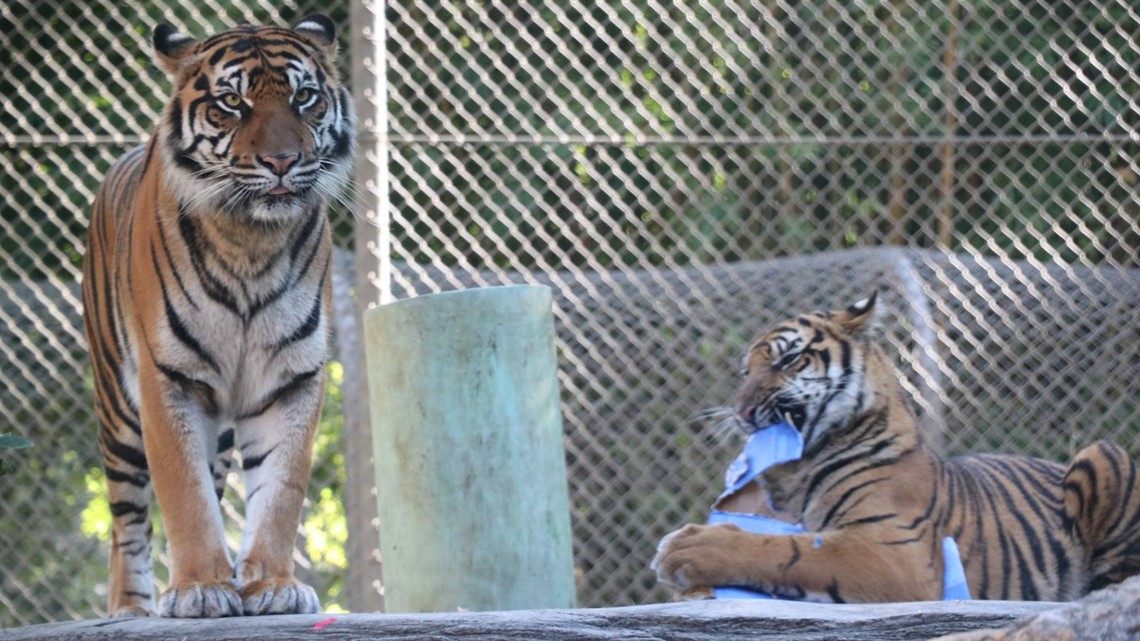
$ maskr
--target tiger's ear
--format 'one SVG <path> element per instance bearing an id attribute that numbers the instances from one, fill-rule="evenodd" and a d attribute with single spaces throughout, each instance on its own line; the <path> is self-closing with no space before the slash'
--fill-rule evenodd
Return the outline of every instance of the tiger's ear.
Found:
<path id="1" fill-rule="evenodd" d="M 874 327 L 875 309 L 877 297 L 877 291 L 873 291 L 870 296 L 855 303 L 843 310 L 833 314 L 834 320 L 851 336 L 858 336 L 864 334 Z"/>
<path id="2" fill-rule="evenodd" d="M 332 20 L 325 15 L 315 14 L 303 19 L 294 27 L 294 31 L 320 50 L 330 59 L 335 57 L 337 50 L 337 38 L 336 27 Z"/>
<path id="3" fill-rule="evenodd" d="M 179 32 L 167 24 L 160 24 L 153 31 L 152 38 L 158 64 L 169 74 L 176 74 L 185 64 L 189 60 L 197 42 L 193 37 Z"/>

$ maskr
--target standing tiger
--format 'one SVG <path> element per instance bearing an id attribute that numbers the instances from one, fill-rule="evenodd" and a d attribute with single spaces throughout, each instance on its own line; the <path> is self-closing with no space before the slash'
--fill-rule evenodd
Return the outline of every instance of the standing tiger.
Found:
<path id="1" fill-rule="evenodd" d="M 94 202 L 83 288 L 85 330 L 93 363 L 99 436 L 113 517 L 108 614 L 119 617 L 154 615 L 149 503 L 152 483 L 162 511 L 171 560 L 169 587 L 158 601 L 157 613 L 174 618 L 317 612 L 320 603 L 313 589 L 294 578 L 292 553 L 309 475 L 312 442 L 322 404 L 329 329 L 331 237 L 324 207 L 346 185 L 354 151 L 354 125 L 349 96 L 335 75 L 336 32 L 327 16 L 311 16 L 292 29 L 242 26 L 199 41 L 161 25 L 152 35 L 158 63 L 173 77 L 173 94 L 149 143 L 124 155 L 109 172 Z M 235 444 L 241 452 L 247 507 L 241 549 L 233 561 L 226 547 L 219 504 Z"/>
<path id="2" fill-rule="evenodd" d="M 923 445 L 893 365 L 868 332 L 876 301 L 875 295 L 842 311 L 806 314 L 778 325 L 753 342 L 744 360 L 744 377 L 733 410 L 747 432 L 786 419 L 800 432 L 804 443 L 803 458 L 768 468 L 760 477 L 772 506 L 803 524 L 804 534 L 768 535 L 747 533 L 731 525 L 689 525 L 663 538 L 652 565 L 660 581 L 694 595 L 714 586 L 741 586 L 788 597 L 841 602 L 932 600 L 941 598 L 943 570 L 942 539 L 952 535 L 959 546 L 972 599 L 1070 600 L 1140 572 L 1140 483 L 1135 466 L 1122 449 L 1101 441 L 1079 452 L 1068 468 L 1048 461 L 1018 456 L 980 455 L 943 458 Z"/>

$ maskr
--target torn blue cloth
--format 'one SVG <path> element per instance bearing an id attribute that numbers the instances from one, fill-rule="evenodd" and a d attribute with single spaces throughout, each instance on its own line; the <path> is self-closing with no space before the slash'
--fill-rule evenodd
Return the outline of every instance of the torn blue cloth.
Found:
<path id="1" fill-rule="evenodd" d="M 725 474 L 725 490 L 718 498 L 717 503 L 739 491 L 754 480 L 768 467 L 800 458 L 803 450 L 802 438 L 796 429 L 784 421 L 755 432 L 749 437 L 740 455 L 730 465 Z M 748 532 L 777 535 L 804 533 L 802 525 L 785 522 L 769 517 L 752 514 L 729 512 L 716 509 L 714 504 L 707 523 L 731 523 Z M 945 537 L 942 542 L 945 569 L 943 581 L 943 600 L 966 600 L 970 598 L 965 575 L 957 545 L 952 537 Z M 715 587 L 713 597 L 719 599 L 734 598 L 771 599 L 770 595 L 748 589 L 732 587 Z M 816 537 L 812 547 L 817 548 L 824 544 L 822 534 Z"/>

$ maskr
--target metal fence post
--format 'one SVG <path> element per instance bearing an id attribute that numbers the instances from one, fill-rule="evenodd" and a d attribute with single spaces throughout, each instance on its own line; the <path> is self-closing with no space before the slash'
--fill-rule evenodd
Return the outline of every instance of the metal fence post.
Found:
<path id="1" fill-rule="evenodd" d="M 344 398 L 345 422 L 343 435 L 347 490 L 344 500 L 348 525 L 346 589 L 348 609 L 359 612 L 382 611 L 384 607 L 378 534 L 366 376 L 358 322 L 364 310 L 388 298 L 388 205 L 385 20 L 383 0 L 351 0 L 353 66 L 351 81 L 356 100 L 359 148 L 355 176 L 357 216 L 355 243 L 355 306 L 350 302 L 345 312 L 352 314 L 356 329 L 350 344 L 342 341 L 341 359 L 344 370 Z"/>

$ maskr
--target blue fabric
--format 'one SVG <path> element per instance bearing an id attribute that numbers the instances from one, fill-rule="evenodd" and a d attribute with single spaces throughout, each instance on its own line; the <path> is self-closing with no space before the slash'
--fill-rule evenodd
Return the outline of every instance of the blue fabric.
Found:
<path id="1" fill-rule="evenodd" d="M 964 571 L 958 548 L 953 537 L 946 536 L 942 542 L 942 546 L 945 566 L 943 584 L 943 600 L 969 600 L 970 596 Z"/>
<path id="2" fill-rule="evenodd" d="M 746 442 L 742 452 L 730 465 L 725 476 L 725 490 L 717 501 L 735 493 L 754 480 L 769 466 L 801 458 L 803 445 L 800 434 L 791 426 L 783 421 L 752 434 Z M 709 524 L 724 523 L 733 524 L 748 532 L 777 535 L 804 533 L 802 526 L 759 515 L 734 513 L 713 509 L 708 520 Z M 945 537 L 942 542 L 945 569 L 943 580 L 943 600 L 966 600 L 970 598 L 965 575 L 957 545 L 952 537 Z M 771 599 L 769 595 L 748 589 L 732 587 L 715 587 L 713 592 L 716 599 L 736 598 Z M 814 547 L 819 547 L 823 542 L 820 534 Z"/>

